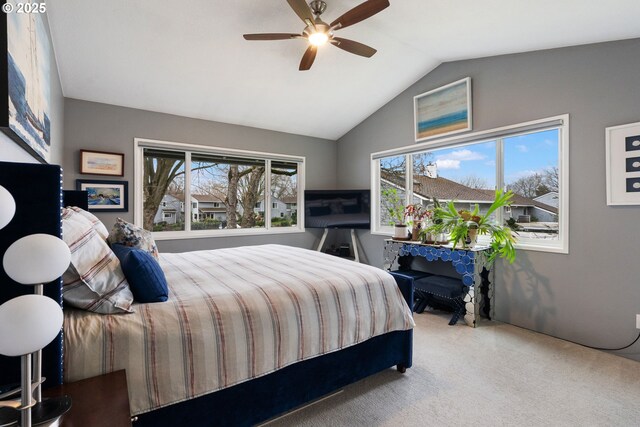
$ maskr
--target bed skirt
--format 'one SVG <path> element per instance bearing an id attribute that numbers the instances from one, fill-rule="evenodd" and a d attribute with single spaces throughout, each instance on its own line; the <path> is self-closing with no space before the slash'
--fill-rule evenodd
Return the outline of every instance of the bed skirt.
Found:
<path id="1" fill-rule="evenodd" d="M 392 332 L 372 338 L 364 342 L 339 351 L 290 365 L 275 372 L 216 392 L 140 415 L 134 425 L 138 427 L 149 427 L 187 425 L 191 427 L 200 426 L 251 426 L 330 393 L 373 374 L 396 365 L 407 368 L 412 365 L 412 330 Z"/>

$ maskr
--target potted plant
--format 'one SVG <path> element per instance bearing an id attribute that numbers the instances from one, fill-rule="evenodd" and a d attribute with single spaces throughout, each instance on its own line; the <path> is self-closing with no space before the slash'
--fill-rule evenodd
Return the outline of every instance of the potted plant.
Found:
<path id="1" fill-rule="evenodd" d="M 511 263 L 515 260 L 516 254 L 513 244 L 516 240 L 509 227 L 503 227 L 492 222 L 489 217 L 498 209 L 510 205 L 513 195 L 511 191 L 504 192 L 500 189 L 496 191 L 494 200 L 486 213 L 480 216 L 478 204 L 472 211 L 464 210 L 456 210 L 454 202 L 450 201 L 445 207 L 437 207 L 434 212 L 434 218 L 441 221 L 435 222 L 428 230 L 438 233 L 444 232 L 449 234 L 454 249 L 461 244 L 464 248 L 473 243 L 478 235 L 491 235 L 490 245 L 493 250 L 489 257 L 490 263 L 498 256 L 505 258 Z"/>
<path id="2" fill-rule="evenodd" d="M 389 187 L 381 191 L 383 205 L 388 214 L 390 225 L 394 225 L 394 233 L 393 238 L 406 239 L 408 234 L 407 231 L 407 226 L 404 222 L 405 217 L 404 214 L 405 209 L 404 204 L 404 199 L 399 196 L 397 188 Z"/>
<path id="3" fill-rule="evenodd" d="M 416 203 L 405 206 L 404 215 L 406 221 L 408 225 L 412 227 L 411 234 L 411 239 L 415 241 L 419 239 L 423 221 L 432 213 L 421 204 Z"/>

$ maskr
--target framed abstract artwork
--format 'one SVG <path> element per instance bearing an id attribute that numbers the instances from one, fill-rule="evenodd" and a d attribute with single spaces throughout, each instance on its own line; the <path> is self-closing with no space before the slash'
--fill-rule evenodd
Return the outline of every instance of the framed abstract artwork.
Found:
<path id="1" fill-rule="evenodd" d="M 11 13 L 0 13 L 0 69 L 0 129 L 25 150 L 42 163 L 48 163 L 50 159 L 51 135 L 51 121 L 50 82 L 52 49 L 43 14 L 46 10 L 39 7 L 42 3 L 30 9 L 30 13 L 17 13 L 18 8 L 26 3 L 17 3 L 13 0 L 8 0 L 4 6 L 10 5 Z"/>
<path id="2" fill-rule="evenodd" d="M 467 131 L 472 129 L 471 86 L 471 78 L 465 78 L 414 97 L 414 118 L 415 138 L 416 142 Z"/>
<path id="3" fill-rule="evenodd" d="M 640 205 L 640 122 L 606 128 L 605 134 L 606 138 L 606 177 L 607 205 Z"/>
<path id="4" fill-rule="evenodd" d="M 88 207 L 90 211 L 115 212 L 128 212 L 128 181 L 86 180 L 78 179 L 76 182 L 76 189 L 87 191 L 88 201 Z"/>
<path id="5" fill-rule="evenodd" d="M 85 150 L 80 150 L 80 174 L 86 174 L 120 176 L 120 177 L 124 176 L 124 154 L 120 153 L 101 152 Z"/>

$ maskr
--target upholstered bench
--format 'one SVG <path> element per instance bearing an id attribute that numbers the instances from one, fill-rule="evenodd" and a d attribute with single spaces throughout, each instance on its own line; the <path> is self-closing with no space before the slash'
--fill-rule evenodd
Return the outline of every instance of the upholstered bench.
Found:
<path id="1" fill-rule="evenodd" d="M 416 311 L 415 309 L 416 305 L 420 303 L 421 296 L 415 294 L 415 290 L 414 286 L 415 280 L 430 276 L 431 276 L 431 273 L 421 271 L 406 269 L 408 270 L 398 270 L 390 271 L 390 274 L 395 278 L 396 282 L 401 290 L 408 288 L 412 289 L 413 295 L 408 301 L 414 301 L 412 308 L 412 311 Z"/>
<path id="2" fill-rule="evenodd" d="M 448 325 L 455 325 L 460 317 L 464 315 L 465 311 L 463 297 L 467 288 L 460 279 L 445 276 L 433 275 L 414 279 L 414 291 L 419 300 L 414 306 L 414 311 L 418 313 L 423 312 L 427 305 L 430 305 L 431 296 L 449 301 L 453 307 L 454 313 Z"/>

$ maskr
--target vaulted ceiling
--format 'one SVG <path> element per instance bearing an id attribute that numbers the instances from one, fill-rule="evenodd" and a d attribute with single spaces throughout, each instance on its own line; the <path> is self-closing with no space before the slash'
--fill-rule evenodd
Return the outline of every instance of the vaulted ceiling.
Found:
<path id="1" fill-rule="evenodd" d="M 332 46 L 322 46 L 310 71 L 298 72 L 298 66 L 307 44 L 302 40 L 268 41 L 244 41 L 244 33 L 283 32 L 300 33 L 305 25 L 283 0 L 49 0 L 47 4 L 52 36 L 64 93 L 67 97 L 336 140 L 440 63 L 449 61 L 590 43 L 640 37 L 640 1 L 636 0 L 482 0 L 390 0 L 390 7 L 364 21 L 340 31 L 339 36 L 361 42 L 377 49 L 378 53 L 369 59 L 350 54 Z M 329 22 L 364 0 L 326 0 L 328 6 L 322 18 Z"/>

